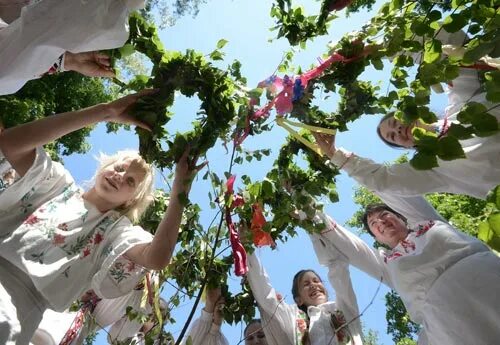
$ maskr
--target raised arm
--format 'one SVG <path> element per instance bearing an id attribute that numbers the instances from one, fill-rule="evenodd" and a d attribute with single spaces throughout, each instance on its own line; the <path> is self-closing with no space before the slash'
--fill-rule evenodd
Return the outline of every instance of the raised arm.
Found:
<path id="1" fill-rule="evenodd" d="M 27 81 L 38 77 L 49 70 L 53 63 L 65 52 L 75 53 L 117 48 L 122 46 L 128 38 L 127 25 L 129 12 L 144 6 L 144 0 L 126 1 L 102 0 L 68 0 L 64 1 L 54 0 L 44 0 L 35 3 L 23 9 L 19 18 L 0 30 L 0 94 L 7 94 L 14 93 L 24 85 Z"/>
<path id="2" fill-rule="evenodd" d="M 3 153 L 5 157 L 20 176 L 24 175 L 33 163 L 35 156 L 35 149 L 74 131 L 93 124 L 103 121 L 130 124 L 134 124 L 139 126 L 146 127 L 141 122 L 133 118 L 129 113 L 130 108 L 141 96 L 155 92 L 152 90 L 144 90 L 136 94 L 130 95 L 109 103 L 96 105 L 91 107 L 76 111 L 64 113 L 48 117 L 7 129 L 0 133 L 0 149 Z"/>
<path id="3" fill-rule="evenodd" d="M 265 269 L 262 265 L 254 252 L 248 258 L 248 269 L 247 278 L 251 288 L 252 292 L 257 303 L 265 312 L 271 315 L 275 313 L 279 305 L 285 305 L 286 303 L 278 299 L 275 289 L 271 286 L 270 280 Z"/>
<path id="4" fill-rule="evenodd" d="M 320 264 L 328 267 L 334 269 L 337 262 L 347 262 L 368 274 L 377 280 L 382 279 L 385 284 L 392 287 L 392 283 L 384 262 L 383 254 L 374 249 L 369 247 L 365 242 L 355 235 L 338 224 L 329 217 L 323 214 L 323 216 L 327 224 L 327 229 L 319 234 L 310 234 L 312 243 Z"/>
<path id="5" fill-rule="evenodd" d="M 321 148 L 324 154 L 328 156 L 331 162 L 339 168 L 344 170 L 348 175 L 367 188 L 376 193 L 384 192 L 382 193 L 398 196 L 417 196 L 433 192 L 443 192 L 450 191 L 449 182 L 445 176 L 439 173 L 439 169 L 425 170 L 416 170 L 407 163 L 388 165 L 377 163 L 369 159 L 361 157 L 342 149 L 337 149 L 334 145 L 334 137 L 323 134 L 314 134 L 316 141 Z M 445 165 L 448 162 L 440 162 Z"/>
<path id="6" fill-rule="evenodd" d="M 134 246 L 126 252 L 126 256 L 132 261 L 140 265 L 149 269 L 159 270 L 165 268 L 170 262 L 177 240 L 184 206 L 180 198 L 183 195 L 187 196 L 190 189 L 192 180 L 197 172 L 205 166 L 206 162 L 196 166 L 197 157 L 189 160 L 189 149 L 188 147 L 177 164 L 171 192 L 171 197 L 165 214 L 157 229 L 152 242 Z"/>
<path id="7" fill-rule="evenodd" d="M 214 289 L 209 289 L 207 292 L 207 300 L 199 318 L 195 320 L 187 336 L 187 339 L 191 338 L 191 343 L 194 345 L 229 345 L 229 344 L 226 338 L 221 332 L 220 328 L 222 321 L 222 313 L 221 308 L 224 302 L 221 296 L 221 292 L 219 288 Z M 183 344 L 184 344 L 188 341 L 186 340 Z"/>

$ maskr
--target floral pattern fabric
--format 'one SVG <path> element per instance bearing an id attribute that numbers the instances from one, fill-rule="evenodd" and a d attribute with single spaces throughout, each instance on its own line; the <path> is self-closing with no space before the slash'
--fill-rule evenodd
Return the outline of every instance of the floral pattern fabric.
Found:
<path id="1" fill-rule="evenodd" d="M 69 173 L 59 164 L 51 161 L 43 150 L 38 150 L 35 162 L 26 175 L 0 193 L 0 205 L 4 205 L 3 200 L 15 194 L 20 196 L 17 201 L 9 200 L 11 207 L 0 211 L 0 229 L 8 231 L 0 242 L 0 254 L 28 275 L 53 309 L 62 311 L 86 291 L 92 289 L 101 297 L 115 298 L 131 291 L 144 275 L 144 269 L 125 258 L 123 254 L 134 245 L 151 241 L 152 236 L 139 227 L 133 226 L 127 218 L 114 211 L 109 211 L 103 214 L 82 198 L 83 191 L 75 185 Z M 44 193 L 56 196 L 44 199 Z"/>

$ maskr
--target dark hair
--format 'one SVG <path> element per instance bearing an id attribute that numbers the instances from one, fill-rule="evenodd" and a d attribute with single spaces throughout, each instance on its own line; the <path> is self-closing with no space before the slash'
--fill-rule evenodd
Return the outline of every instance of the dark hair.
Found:
<path id="1" fill-rule="evenodd" d="M 381 203 L 377 203 L 375 204 L 371 204 L 366 207 L 365 210 L 364 214 L 361 216 L 361 220 L 363 224 L 366 231 L 373 237 L 375 237 L 371 230 L 370 229 L 368 223 L 368 216 L 375 212 L 386 211 L 388 211 L 394 214 L 401 219 L 406 223 L 407 223 L 407 218 L 402 215 L 391 208 L 385 204 Z"/>
<path id="2" fill-rule="evenodd" d="M 317 276 L 320 280 L 322 282 L 321 278 L 314 270 L 310 269 L 304 269 L 306 270 L 301 270 L 296 273 L 293 279 L 292 286 L 292 295 L 295 302 L 298 297 L 299 297 L 299 284 L 300 280 L 305 273 L 311 272 Z M 303 305 L 297 307 L 307 313 L 307 307 Z"/>
<path id="3" fill-rule="evenodd" d="M 406 149 L 407 148 L 403 146 L 398 144 L 387 141 L 382 135 L 380 131 L 380 126 L 382 122 L 390 118 L 394 117 L 395 112 L 390 112 L 383 116 L 378 125 L 377 126 L 376 131 L 380 139 L 387 145 L 393 148 L 402 148 Z"/>
<path id="4" fill-rule="evenodd" d="M 256 319 L 252 319 L 246 326 L 244 330 L 243 334 L 245 338 L 248 336 L 246 333 L 249 327 L 254 324 L 259 323 L 261 324 L 261 319 L 257 318 Z"/>

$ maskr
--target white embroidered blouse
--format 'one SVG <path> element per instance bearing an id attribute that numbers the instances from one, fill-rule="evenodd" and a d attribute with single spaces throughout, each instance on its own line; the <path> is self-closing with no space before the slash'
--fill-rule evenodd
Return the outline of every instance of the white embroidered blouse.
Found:
<path id="1" fill-rule="evenodd" d="M 138 226 L 133 226 L 126 216 L 121 216 L 115 211 L 110 211 L 103 214 L 82 199 L 82 190 L 76 186 L 70 174 L 61 164 L 52 161 L 42 148 L 38 148 L 34 163 L 27 173 L 20 179 L 10 184 L 4 182 L 4 189 L 0 191 L 0 254 L 30 276 L 35 286 L 45 298 L 52 310 L 61 311 L 66 309 L 89 289 L 93 289 L 98 296 L 105 298 L 114 298 L 125 295 L 134 288 L 144 275 L 144 269 L 125 258 L 123 254 L 129 249 L 138 244 L 151 242 L 153 236 Z"/>

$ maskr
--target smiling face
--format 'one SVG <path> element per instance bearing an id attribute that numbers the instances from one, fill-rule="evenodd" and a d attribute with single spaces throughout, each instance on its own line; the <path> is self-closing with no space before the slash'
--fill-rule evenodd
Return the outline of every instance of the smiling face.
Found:
<path id="1" fill-rule="evenodd" d="M 406 125 L 396 119 L 392 116 L 390 116 L 381 121 L 378 127 L 379 134 L 388 143 L 407 148 L 415 147 L 414 139 L 412 133 L 412 129 L 414 128 L 414 124 Z"/>
<path id="2" fill-rule="evenodd" d="M 378 210 L 380 211 L 375 211 L 369 214 L 367 218 L 367 222 L 370 230 L 373 234 L 378 242 L 385 244 L 392 248 L 394 248 L 398 243 L 406 238 L 409 231 L 404 220 L 399 217 L 395 214 L 387 210 Z"/>
<path id="3" fill-rule="evenodd" d="M 268 344 L 266 340 L 264 332 L 263 333 L 261 322 L 256 321 L 249 324 L 245 330 L 244 337 L 245 335 L 245 345 L 266 345 Z"/>
<path id="4" fill-rule="evenodd" d="M 298 286 L 298 293 L 295 299 L 298 306 L 317 306 L 324 303 L 328 302 L 328 297 L 327 292 L 320 278 L 312 271 L 307 271 L 299 277 Z"/>
<path id="5" fill-rule="evenodd" d="M 119 207 L 127 204 L 136 195 L 137 189 L 143 180 L 146 174 L 146 172 L 140 162 L 134 158 L 122 158 L 105 167 L 97 174 L 96 179 L 95 189 L 100 198 L 104 200 L 110 204 L 111 208 Z"/>

